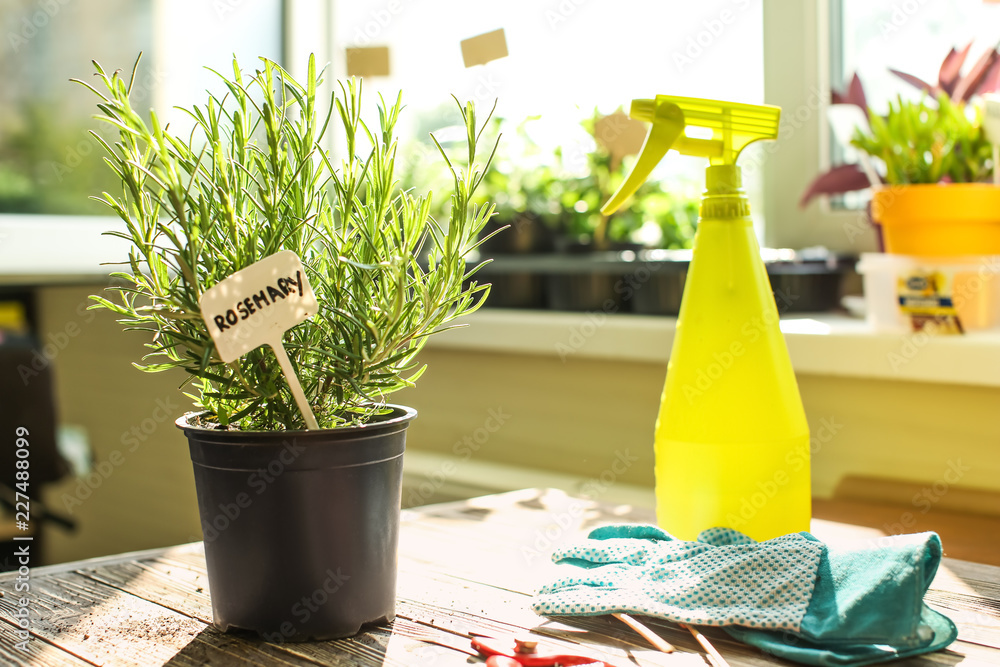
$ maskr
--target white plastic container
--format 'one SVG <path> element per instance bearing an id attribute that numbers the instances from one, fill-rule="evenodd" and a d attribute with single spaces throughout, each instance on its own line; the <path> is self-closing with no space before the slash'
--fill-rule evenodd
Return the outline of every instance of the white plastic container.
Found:
<path id="1" fill-rule="evenodd" d="M 879 253 L 864 253 L 856 268 L 863 278 L 868 323 L 877 331 L 902 333 L 923 330 L 939 333 L 958 333 L 995 328 L 1000 324 L 1000 256 L 978 256 L 935 258 Z"/>

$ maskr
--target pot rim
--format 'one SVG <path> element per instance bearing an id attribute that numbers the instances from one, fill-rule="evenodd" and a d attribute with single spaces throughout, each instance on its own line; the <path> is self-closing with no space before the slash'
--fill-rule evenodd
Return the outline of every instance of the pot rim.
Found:
<path id="1" fill-rule="evenodd" d="M 190 431 L 226 437 L 229 433 L 234 436 L 259 435 L 267 437 L 297 435 L 311 436 L 323 433 L 361 432 L 367 429 L 381 429 L 410 421 L 417 416 L 417 410 L 408 406 L 393 404 L 385 404 L 384 407 L 400 413 L 387 419 L 379 421 L 372 421 L 364 424 L 311 430 L 302 429 L 296 430 L 275 430 L 267 431 L 257 430 L 253 431 L 213 429 L 189 423 L 189 419 L 204 414 L 204 411 L 190 411 L 175 420 L 174 425 L 186 433 Z"/>
<path id="2" fill-rule="evenodd" d="M 988 182 L 962 182 L 940 183 L 919 183 L 893 184 L 883 183 L 872 187 L 873 192 L 881 192 L 890 191 L 896 189 L 907 189 L 911 188 L 918 189 L 947 188 L 952 189 L 956 188 L 969 189 L 996 189 L 1000 190 L 1000 185 Z"/>
<path id="3" fill-rule="evenodd" d="M 944 226 L 946 234 L 954 232 L 950 229 L 956 225 L 986 226 L 990 227 L 1000 221 L 1000 186 L 987 183 L 954 183 L 950 184 L 912 184 L 893 186 L 883 186 L 874 189 L 871 204 L 871 218 L 879 225 L 894 227 L 920 225 Z"/>

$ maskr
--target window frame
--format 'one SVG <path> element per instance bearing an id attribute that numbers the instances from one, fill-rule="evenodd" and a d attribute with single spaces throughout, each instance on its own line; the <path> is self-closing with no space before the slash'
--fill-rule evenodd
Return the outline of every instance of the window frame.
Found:
<path id="1" fill-rule="evenodd" d="M 835 63 L 842 45 L 835 42 L 839 34 L 833 12 L 839 12 L 839 0 L 817 0 L 813 2 L 798 0 L 766 0 L 763 4 L 765 101 L 783 107 L 783 117 L 779 138 L 767 152 L 768 156 L 764 164 L 765 240 L 768 246 L 800 248 L 821 244 L 834 251 L 854 253 L 872 251 L 877 248 L 876 231 L 869 222 L 867 211 L 834 208 L 827 197 L 820 197 L 803 210 L 798 203 L 809 182 L 831 165 L 831 140 L 826 113 L 830 98 L 831 63 Z"/>

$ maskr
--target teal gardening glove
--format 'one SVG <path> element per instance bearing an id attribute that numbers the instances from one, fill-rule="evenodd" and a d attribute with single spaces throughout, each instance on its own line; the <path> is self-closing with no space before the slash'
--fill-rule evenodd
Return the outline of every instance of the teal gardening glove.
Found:
<path id="1" fill-rule="evenodd" d="M 732 637 L 783 658 L 814 665 L 865 665 L 937 650 L 954 641 L 958 631 L 948 618 L 926 606 L 922 599 L 941 561 L 941 541 L 934 532 L 893 537 L 890 547 L 841 551 L 829 547 L 808 533 L 797 533 L 758 543 L 734 530 L 718 528 L 704 531 L 695 542 L 679 541 L 655 526 L 615 525 L 595 529 L 585 542 L 560 549 L 552 556 L 569 573 L 540 590 L 532 605 L 537 614 L 552 616 L 634 613 L 695 625 L 722 626 Z"/>

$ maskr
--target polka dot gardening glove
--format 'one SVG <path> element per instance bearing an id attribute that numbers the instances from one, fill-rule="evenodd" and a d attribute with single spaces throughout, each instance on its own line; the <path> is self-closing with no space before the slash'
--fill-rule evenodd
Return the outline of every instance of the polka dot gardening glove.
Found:
<path id="1" fill-rule="evenodd" d="M 698 625 L 722 626 L 733 637 L 775 655 L 808 665 L 864 665 L 934 651 L 950 644 L 958 634 L 950 619 L 924 605 L 923 598 L 938 567 L 942 553 L 940 540 L 935 533 L 894 536 L 881 544 L 846 550 L 834 550 L 807 533 L 791 534 L 759 543 L 732 529 L 715 528 L 703 532 L 695 543 L 678 540 L 653 525 L 613 525 L 595 529 L 584 542 L 559 549 L 552 555 L 565 574 L 539 591 L 531 606 L 537 614 L 549 616 L 594 615 L 632 613 Z"/>
<path id="2" fill-rule="evenodd" d="M 552 560 L 574 566 L 572 573 L 544 587 L 538 594 L 532 608 L 541 615 L 597 615 L 622 612 L 639 614 L 699 625 L 741 625 L 746 627 L 797 630 L 806 612 L 815 581 L 823 545 L 810 536 L 796 533 L 760 543 L 730 529 L 713 529 L 702 534 L 697 543 L 678 540 L 654 526 L 608 526 L 594 530 L 586 542 L 557 550 Z"/>

